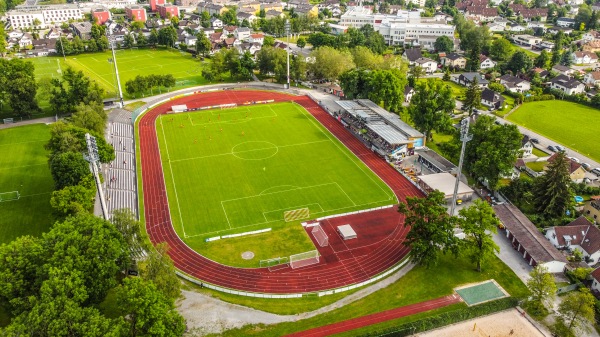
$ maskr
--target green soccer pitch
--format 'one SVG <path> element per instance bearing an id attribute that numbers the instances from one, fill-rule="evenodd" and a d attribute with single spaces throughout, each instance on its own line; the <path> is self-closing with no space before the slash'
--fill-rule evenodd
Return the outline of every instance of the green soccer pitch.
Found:
<path id="1" fill-rule="evenodd" d="M 17 191 L 20 195 L 19 200 L 4 201 L 0 202 L 0 244 L 9 242 L 17 237 L 25 235 L 32 235 L 37 236 L 49 229 L 51 222 L 50 215 L 51 211 L 50 200 L 54 185 L 47 162 L 48 151 L 44 147 L 50 137 L 50 127 L 43 124 L 17 127 L 8 129 L 0 130 L 0 182 L 0 192 L 4 196 L 10 196 L 12 192 Z"/>
<path id="2" fill-rule="evenodd" d="M 198 242 L 195 238 L 245 232 L 265 228 L 283 227 L 287 224 L 284 220 L 284 211 L 308 208 L 312 218 L 393 204 L 397 199 L 387 185 L 316 121 L 306 110 L 294 103 L 245 106 L 228 109 L 210 110 L 191 113 L 162 115 L 156 125 L 172 221 L 179 236 Z"/>
<path id="3" fill-rule="evenodd" d="M 132 79 L 138 75 L 146 75 L 153 74 L 160 75 L 171 74 L 176 77 L 177 85 L 172 90 L 209 83 L 202 76 L 203 62 L 193 58 L 191 54 L 172 49 L 129 49 L 116 51 L 117 61 L 122 88 L 125 96 L 129 97 L 125 92 L 125 82 Z M 113 64 L 108 61 L 113 58 L 111 51 L 67 56 L 66 61 L 61 57 L 43 57 L 29 59 L 34 63 L 36 78 L 49 77 L 56 78 L 60 77 L 60 70 L 70 66 L 76 70 L 82 71 L 107 91 L 107 97 L 116 95 L 116 80 L 114 75 Z"/>

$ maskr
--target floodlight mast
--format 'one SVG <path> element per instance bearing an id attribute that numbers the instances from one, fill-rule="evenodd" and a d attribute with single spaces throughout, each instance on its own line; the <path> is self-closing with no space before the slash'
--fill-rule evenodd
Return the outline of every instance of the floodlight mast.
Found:
<path id="1" fill-rule="evenodd" d="M 287 54 L 287 89 L 290 89 L 290 42 L 290 37 L 291 25 L 289 20 L 286 20 L 285 25 L 285 30 L 287 37 L 287 44 L 286 48 Z"/>
<path id="2" fill-rule="evenodd" d="M 455 211 L 458 192 L 464 157 L 465 147 L 466 149 L 466 143 L 472 139 L 472 135 L 468 134 L 469 128 L 469 118 L 466 118 L 461 121 L 460 139 L 462 142 L 461 150 L 458 168 L 455 184 L 451 207 L 450 214 L 452 217 Z"/>
<path id="3" fill-rule="evenodd" d="M 88 154 L 83 156 L 90 164 L 90 168 L 94 176 L 100 200 L 100 203 L 104 219 L 108 221 L 109 217 L 108 210 L 106 204 L 104 194 L 100 180 L 98 163 L 100 159 L 99 158 L 98 149 L 96 141 L 96 138 L 92 136 L 88 133 L 85 134 Z"/>
<path id="4" fill-rule="evenodd" d="M 114 37 L 112 35 L 111 30 L 109 27 L 106 31 L 108 36 L 109 43 L 112 51 L 112 58 L 115 72 L 116 76 L 118 91 L 121 107 L 122 108 L 124 107 L 124 103 L 123 94 L 120 81 L 115 51 L 114 46 L 116 42 Z"/>

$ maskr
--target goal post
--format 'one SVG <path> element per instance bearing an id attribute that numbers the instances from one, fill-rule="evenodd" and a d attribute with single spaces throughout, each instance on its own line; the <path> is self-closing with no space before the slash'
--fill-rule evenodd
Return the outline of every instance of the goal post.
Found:
<path id="1" fill-rule="evenodd" d="M 323 229 L 320 224 L 318 224 L 313 227 L 312 228 L 311 233 L 321 248 L 322 247 L 328 246 L 328 236 Z"/>
<path id="2" fill-rule="evenodd" d="M 306 252 L 302 253 L 293 255 L 290 256 L 289 260 L 289 264 L 292 269 L 295 269 L 312 265 L 320 263 L 320 256 L 317 250 L 313 250 Z"/>
<path id="3" fill-rule="evenodd" d="M 300 209 L 284 211 L 283 214 L 285 222 L 289 222 L 299 220 L 307 219 L 310 217 L 310 213 L 309 208 L 302 208 Z"/>
<path id="4" fill-rule="evenodd" d="M 20 199 L 20 193 L 17 191 L 12 191 L 10 192 L 6 192 L 0 193 L 0 202 L 4 202 L 18 200 Z"/>

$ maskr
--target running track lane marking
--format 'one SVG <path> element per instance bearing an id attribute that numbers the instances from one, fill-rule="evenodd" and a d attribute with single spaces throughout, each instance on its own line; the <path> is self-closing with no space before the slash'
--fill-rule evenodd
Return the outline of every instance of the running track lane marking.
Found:
<path id="1" fill-rule="evenodd" d="M 434 299 L 401 307 L 385 311 L 347 320 L 303 331 L 288 335 L 288 337 L 315 337 L 328 336 L 349 331 L 371 325 L 416 314 L 427 311 L 444 307 L 461 302 L 460 296 L 450 295 L 443 297 Z"/>

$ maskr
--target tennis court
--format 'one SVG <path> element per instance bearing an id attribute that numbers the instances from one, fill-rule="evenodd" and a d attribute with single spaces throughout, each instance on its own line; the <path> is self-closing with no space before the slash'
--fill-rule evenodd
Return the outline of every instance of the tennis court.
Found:
<path id="1" fill-rule="evenodd" d="M 472 285 L 468 285 L 460 288 L 454 289 L 462 298 L 466 304 L 470 306 L 474 305 L 509 296 L 494 280 L 489 280 L 478 284 Z"/>

